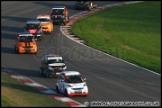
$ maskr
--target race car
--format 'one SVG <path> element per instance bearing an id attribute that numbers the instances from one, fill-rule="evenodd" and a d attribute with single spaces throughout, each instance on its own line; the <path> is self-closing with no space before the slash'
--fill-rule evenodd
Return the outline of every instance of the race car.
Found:
<path id="1" fill-rule="evenodd" d="M 24 27 L 24 31 L 27 31 L 34 35 L 34 37 L 38 40 L 42 40 L 43 36 L 44 38 L 44 33 L 42 27 L 41 26 L 41 22 L 37 20 L 30 20 L 28 21 L 27 21 L 25 26 Z"/>
<path id="2" fill-rule="evenodd" d="M 97 7 L 97 2 L 93 1 L 77 1 L 75 4 L 74 8 L 77 10 L 80 9 L 84 9 L 90 11 L 92 9 Z"/>
<path id="3" fill-rule="evenodd" d="M 19 54 L 20 53 L 37 53 L 37 48 L 38 50 L 37 46 L 36 41 L 33 35 L 28 32 L 22 32 L 18 34 L 16 42 L 14 46 L 15 52 Z"/>
<path id="4" fill-rule="evenodd" d="M 48 54 L 44 55 L 44 57 L 42 58 L 41 65 L 40 70 L 41 68 L 41 75 L 45 75 L 47 78 L 52 77 L 57 77 L 60 73 L 61 72 L 66 70 L 67 68 L 66 63 L 62 57 L 58 55 L 54 54 Z"/>
<path id="5" fill-rule="evenodd" d="M 42 14 L 37 16 L 37 21 L 38 19 L 41 23 L 41 27 L 42 26 L 44 32 L 47 33 L 52 33 L 54 26 L 50 15 Z"/>
<path id="6" fill-rule="evenodd" d="M 50 15 L 52 19 L 54 24 L 58 23 L 56 24 L 60 23 L 59 24 L 67 25 L 65 24 L 69 22 L 69 19 L 68 10 L 66 6 L 55 6 L 50 10 L 49 15 Z"/>
<path id="7" fill-rule="evenodd" d="M 80 96 L 78 95 L 83 96 L 87 96 L 88 94 L 88 89 L 87 85 L 85 81 L 86 81 L 86 78 L 82 78 L 84 77 L 77 71 L 63 71 L 63 73 L 62 71 L 58 77 L 56 84 L 56 90 L 58 93 L 62 93 L 66 96 L 68 97 L 69 96 L 77 96 L 75 95 Z"/>

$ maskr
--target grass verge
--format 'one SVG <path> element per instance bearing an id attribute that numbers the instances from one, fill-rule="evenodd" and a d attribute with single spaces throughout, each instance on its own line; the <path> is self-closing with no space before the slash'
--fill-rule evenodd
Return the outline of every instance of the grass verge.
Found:
<path id="1" fill-rule="evenodd" d="M 66 104 L 51 97 L 51 96 L 44 94 L 40 92 L 36 89 L 32 87 L 26 85 L 11 77 L 6 73 L 2 72 L 1 73 L 1 106 L 4 107 L 68 107 L 70 106 Z"/>
<path id="2" fill-rule="evenodd" d="M 149 69 L 159 73 L 161 73 L 161 44 L 160 46 L 161 40 L 161 2 L 159 1 L 146 1 L 139 3 L 126 5 L 124 6 L 118 6 L 105 9 L 94 13 L 83 17 L 78 20 L 73 24 L 71 28 L 71 32 L 82 39 L 85 40 L 87 45 L 99 50 L 100 50 L 109 54 L 123 59 L 130 62 Z"/>

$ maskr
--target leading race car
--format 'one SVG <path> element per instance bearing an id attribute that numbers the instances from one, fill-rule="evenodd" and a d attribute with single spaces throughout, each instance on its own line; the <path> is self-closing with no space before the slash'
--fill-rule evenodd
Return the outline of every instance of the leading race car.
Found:
<path id="1" fill-rule="evenodd" d="M 41 23 L 41 27 L 42 26 L 44 32 L 47 33 L 52 33 L 54 26 L 50 15 L 42 14 L 37 16 L 37 21 L 38 19 Z"/>
<path id="2" fill-rule="evenodd" d="M 43 36 L 44 38 L 44 34 L 41 24 L 41 22 L 37 20 L 31 20 L 27 21 L 25 26 L 24 27 L 24 31 L 27 31 L 34 35 L 36 39 L 41 40 L 42 40 Z"/>
<path id="3" fill-rule="evenodd" d="M 97 8 L 97 2 L 93 1 L 77 1 L 75 4 L 74 8 L 77 10 L 80 9 L 84 9 L 89 11 L 94 8 Z"/>
<path id="4" fill-rule="evenodd" d="M 38 50 L 37 46 L 34 36 L 28 32 L 22 32 L 18 34 L 16 42 L 14 46 L 15 52 L 19 54 L 20 53 L 37 53 L 37 48 Z"/>
<path id="5" fill-rule="evenodd" d="M 73 96 L 77 95 L 86 96 L 88 95 L 88 88 L 86 82 L 85 83 L 86 78 L 83 78 L 81 74 L 79 72 L 75 71 L 65 71 L 61 72 L 56 83 L 56 91 L 59 93 L 60 92 L 64 94 L 64 95 L 68 97 L 69 96 Z"/>
<path id="6" fill-rule="evenodd" d="M 49 77 L 53 77 L 51 76 L 57 77 L 60 73 L 61 72 L 66 70 L 67 68 L 66 63 L 62 57 L 54 54 L 46 54 L 48 55 L 44 55 L 43 59 L 42 57 L 41 65 L 40 70 L 41 68 L 41 72 L 42 76 L 43 74 L 48 78 Z"/>

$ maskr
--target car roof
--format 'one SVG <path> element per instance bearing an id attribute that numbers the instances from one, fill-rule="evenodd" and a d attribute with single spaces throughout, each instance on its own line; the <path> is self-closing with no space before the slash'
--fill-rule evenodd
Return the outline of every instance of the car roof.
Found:
<path id="1" fill-rule="evenodd" d="M 50 19 L 50 15 L 46 14 L 41 14 L 37 16 L 37 19 L 41 18 L 45 18 Z"/>
<path id="2" fill-rule="evenodd" d="M 25 23 L 40 23 L 40 21 L 36 20 L 29 20 Z"/>
<path id="3" fill-rule="evenodd" d="M 60 56 L 55 54 L 46 54 L 48 55 L 44 55 L 46 56 L 48 60 L 53 59 L 64 59 Z"/>
<path id="4" fill-rule="evenodd" d="M 60 73 L 64 73 L 66 77 L 67 76 L 75 75 L 79 75 L 81 74 L 77 71 L 64 71 Z"/>
<path id="5" fill-rule="evenodd" d="M 34 35 L 28 32 L 22 32 L 18 34 L 20 35 L 18 36 L 32 36 Z"/>
<path id="6" fill-rule="evenodd" d="M 65 6 L 53 6 L 52 9 L 64 9 Z"/>

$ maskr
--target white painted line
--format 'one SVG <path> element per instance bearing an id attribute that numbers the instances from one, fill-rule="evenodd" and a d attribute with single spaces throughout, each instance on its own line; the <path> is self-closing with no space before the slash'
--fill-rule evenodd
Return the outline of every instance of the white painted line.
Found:
<path id="1" fill-rule="evenodd" d="M 56 99 L 61 101 L 63 102 L 67 102 L 74 101 L 72 99 L 65 97 L 58 97 L 60 98 L 56 98 Z"/>
<path id="2" fill-rule="evenodd" d="M 54 98 L 63 102 L 74 102 L 79 105 L 73 105 L 75 106 L 79 106 L 77 107 L 81 106 L 85 106 L 84 107 L 86 106 L 82 104 L 71 99 L 66 97 L 57 97 L 59 98 Z"/>
<path id="3" fill-rule="evenodd" d="M 10 77 L 18 79 L 18 76 L 16 75 L 17 76 L 13 75 Z"/>
<path id="4" fill-rule="evenodd" d="M 39 86 L 46 88 L 48 88 L 38 83 L 34 82 L 35 83 L 25 83 L 26 85 L 34 87 L 41 87 Z"/>

